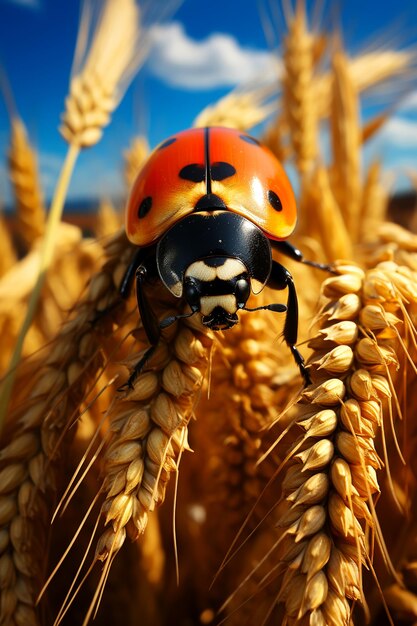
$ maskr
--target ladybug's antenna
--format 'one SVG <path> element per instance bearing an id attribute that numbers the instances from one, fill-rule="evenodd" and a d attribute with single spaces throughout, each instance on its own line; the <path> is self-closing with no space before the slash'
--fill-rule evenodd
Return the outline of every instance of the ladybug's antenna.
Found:
<path id="1" fill-rule="evenodd" d="M 269 310 L 275 312 L 286 312 L 287 310 L 287 306 L 283 304 L 279 304 L 275 303 L 277 304 L 271 304 L 254 308 L 250 308 L 244 307 L 243 310 L 251 312 L 261 310 Z"/>
<path id="2" fill-rule="evenodd" d="M 188 313 L 174 316 L 170 316 L 166 318 L 159 323 L 159 328 L 164 329 L 168 327 L 178 320 L 181 319 L 191 317 L 196 311 L 197 313 L 197 309 Z"/>
<path id="3" fill-rule="evenodd" d="M 205 141 L 205 176 L 206 188 L 207 194 L 211 194 L 212 190 L 211 189 L 211 173 L 210 162 L 209 139 L 209 131 L 210 131 L 209 127 L 205 127 L 204 131 L 205 131 L 204 139 Z"/>

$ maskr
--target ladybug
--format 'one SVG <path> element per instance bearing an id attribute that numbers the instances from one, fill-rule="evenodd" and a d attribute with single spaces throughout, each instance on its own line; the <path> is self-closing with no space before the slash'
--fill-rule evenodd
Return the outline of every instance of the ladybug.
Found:
<path id="1" fill-rule="evenodd" d="M 298 323 L 298 302 L 293 278 L 287 269 L 272 258 L 272 248 L 300 262 L 331 271 L 328 266 L 305 260 L 301 252 L 286 241 L 295 228 L 297 216 L 295 197 L 285 171 L 273 153 L 245 132 L 224 127 L 205 127 L 182 131 L 163 142 L 154 150 L 136 178 L 127 203 L 126 230 L 129 240 L 139 247 L 121 285 L 122 295 L 127 295 L 130 282 L 135 274 L 138 306 L 150 347 L 136 367 L 128 384 L 135 378 L 156 348 L 162 330 L 179 319 L 200 313 L 203 325 L 215 331 L 229 329 L 238 323 L 238 311 L 266 309 L 286 313 L 283 336 L 298 366 L 306 384 L 311 383 L 303 358 L 296 347 Z M 172 294 L 186 302 L 191 311 L 158 321 L 148 302 L 143 286 L 158 278 Z M 288 289 L 287 305 L 271 304 L 250 309 L 245 305 L 251 293 L 259 294 L 266 285 L 279 290 Z"/>

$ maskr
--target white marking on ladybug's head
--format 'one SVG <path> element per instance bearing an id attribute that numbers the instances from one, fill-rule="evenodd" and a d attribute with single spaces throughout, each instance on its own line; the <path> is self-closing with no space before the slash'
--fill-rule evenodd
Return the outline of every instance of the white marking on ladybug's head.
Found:
<path id="1" fill-rule="evenodd" d="M 228 313 L 232 314 L 236 312 L 237 308 L 236 297 L 232 294 L 222 295 L 202 296 L 200 300 L 200 308 L 201 314 L 207 316 L 211 314 L 216 307 L 220 307 Z"/>
<path id="2" fill-rule="evenodd" d="M 233 258 L 226 257 L 217 259 L 210 265 L 210 259 L 202 259 L 191 264 L 187 269 L 184 276 L 194 278 L 204 282 L 211 282 L 217 278 L 221 280 L 231 280 L 239 275 L 248 272 L 245 266 L 239 259 Z"/>
<path id="3" fill-rule="evenodd" d="M 184 276 L 194 278 L 204 282 L 209 282 L 213 281 L 216 277 L 216 267 L 212 267 L 206 264 L 202 259 L 191 264 L 187 269 Z"/>
<path id="4" fill-rule="evenodd" d="M 230 280 L 243 273 L 247 273 L 247 269 L 241 261 L 235 258 L 227 258 L 224 264 L 216 268 L 218 278 L 222 280 Z"/>

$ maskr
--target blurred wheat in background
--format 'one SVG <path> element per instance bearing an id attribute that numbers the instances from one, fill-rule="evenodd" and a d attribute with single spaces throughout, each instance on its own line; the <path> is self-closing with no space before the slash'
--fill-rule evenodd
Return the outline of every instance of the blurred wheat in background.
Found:
<path id="1" fill-rule="evenodd" d="M 8 165 L 14 192 L 19 254 L 5 219 L 0 221 L 0 314 L 3 423 L 0 454 L 0 625 L 49 626 L 60 624 L 140 624 L 148 626 L 203 624 L 347 626 L 417 623 L 417 429 L 414 423 L 417 385 L 417 234 L 387 220 L 389 193 L 378 160 L 363 168 L 363 146 L 389 119 L 389 111 L 362 125 L 361 99 L 382 84 L 395 95 L 415 71 L 415 51 L 384 48 L 353 57 L 343 47 L 341 34 L 312 29 L 303 1 L 286 7 L 280 70 L 273 86 L 250 84 L 201 112 L 195 125 L 219 124 L 247 130 L 263 121 L 262 139 L 284 164 L 295 165 L 300 218 L 294 241 L 311 260 L 335 264 L 332 276 L 284 259 L 299 286 L 301 351 L 307 355 L 313 383 L 305 389 L 288 351 L 277 342 L 279 323 L 271 312 L 244 313 L 232 332 L 211 334 L 193 317 L 165 330 L 157 349 L 131 389 L 122 386 L 148 346 L 133 298 L 122 302 L 118 288 L 135 251 L 122 230 L 120 210 L 103 197 L 88 239 L 77 226 L 59 222 L 72 169 L 80 150 L 98 142 L 126 86 L 147 52 L 140 10 L 132 0 L 105 1 L 91 35 L 87 2 L 80 27 L 79 41 L 61 131 L 72 155 L 64 183 L 54 200 L 58 214 L 46 214 L 35 151 L 17 111 L 11 113 Z M 138 136 L 124 152 L 126 192 L 149 151 L 146 137 Z M 162 285 L 148 294 L 159 317 L 178 313 L 178 303 Z M 35 285 L 40 287 L 26 333 L 20 332 Z M 320 135 L 328 131 L 330 156 L 324 154 Z M 46 232 L 53 244 L 43 264 Z M 266 304 L 275 300 L 268 288 L 261 294 Z M 20 336 L 22 353 L 13 359 Z M 39 266 L 45 270 L 39 285 Z"/>

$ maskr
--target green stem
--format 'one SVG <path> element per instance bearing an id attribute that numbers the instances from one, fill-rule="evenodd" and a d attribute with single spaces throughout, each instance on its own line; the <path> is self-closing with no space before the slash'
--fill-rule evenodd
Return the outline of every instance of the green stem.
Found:
<path id="1" fill-rule="evenodd" d="M 41 249 L 38 276 L 29 300 L 26 315 L 19 333 L 9 367 L 0 392 L 0 433 L 2 428 L 13 388 L 25 338 L 34 318 L 47 272 L 52 260 L 55 247 L 56 231 L 61 219 L 67 191 L 72 174 L 80 149 L 76 144 L 70 144 L 60 174 L 55 190 L 47 222 Z"/>

